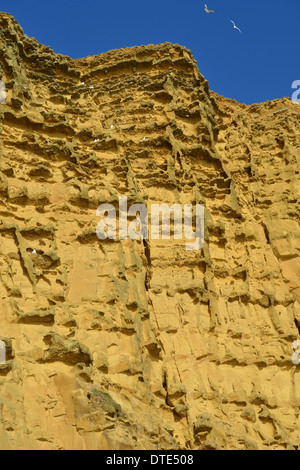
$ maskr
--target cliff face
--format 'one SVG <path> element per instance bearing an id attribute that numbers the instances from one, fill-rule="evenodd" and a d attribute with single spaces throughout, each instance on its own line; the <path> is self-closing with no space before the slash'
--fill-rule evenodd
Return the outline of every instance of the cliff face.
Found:
<path id="1" fill-rule="evenodd" d="M 0 175 L 0 338 L 6 343 L 6 363 L 0 366 L 0 449 L 290 449 L 299 447 L 300 366 L 292 363 L 292 343 L 300 337 L 300 276 L 299 187 L 300 150 L 299 137 L 300 108 L 288 98 L 247 106 L 212 93 L 188 50 L 175 44 L 127 48 L 77 60 L 56 54 L 26 35 L 10 15 L 2 13 L 0 17 L 0 75 L 6 87 L 6 103 L 0 106 L 1 146 Z M 127 196 L 128 203 L 205 204 L 205 243 L 201 250 L 187 251 L 183 240 L 99 240 L 96 235 L 98 204 L 108 202 L 117 206 L 119 196 Z"/>

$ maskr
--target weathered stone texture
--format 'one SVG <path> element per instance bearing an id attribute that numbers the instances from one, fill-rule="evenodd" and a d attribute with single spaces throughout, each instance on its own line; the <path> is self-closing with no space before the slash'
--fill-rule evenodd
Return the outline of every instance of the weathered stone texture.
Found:
<path id="1" fill-rule="evenodd" d="M 57 54 L 26 35 L 10 15 L 0 15 L 0 76 L 6 85 L 6 104 L 0 105 L 1 158 L 0 163 L 0 338 L 7 343 L 7 363 L 0 366 L 0 449 L 294 449 L 300 446 L 300 368 L 291 361 L 292 342 L 300 337 L 300 235 L 299 228 L 300 108 L 288 98 L 247 106 L 211 92 L 189 51 L 179 45 L 167 44 L 127 48 L 76 60 Z M 118 203 L 118 196 L 128 196 L 128 203 L 205 203 L 205 244 L 201 251 L 187 251 L 183 240 L 98 240 L 96 209 L 101 202 Z"/>

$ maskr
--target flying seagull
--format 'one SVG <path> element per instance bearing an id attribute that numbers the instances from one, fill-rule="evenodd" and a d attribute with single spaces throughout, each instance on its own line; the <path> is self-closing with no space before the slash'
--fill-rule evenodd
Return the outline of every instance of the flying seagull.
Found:
<path id="1" fill-rule="evenodd" d="M 205 3 L 205 8 L 204 8 L 206 13 L 215 13 L 215 11 L 211 10 L 210 11 Z"/>
<path id="2" fill-rule="evenodd" d="M 242 32 L 235 24 L 233 20 L 229 19 L 232 23 L 234 27 L 234 29 L 237 29 L 241 34 Z"/>

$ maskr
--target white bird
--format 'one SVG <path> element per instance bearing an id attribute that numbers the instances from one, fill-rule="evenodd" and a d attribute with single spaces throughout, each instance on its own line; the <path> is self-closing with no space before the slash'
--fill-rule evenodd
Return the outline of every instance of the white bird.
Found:
<path id="1" fill-rule="evenodd" d="M 113 129 L 115 127 L 112 125 L 111 124 L 110 129 Z"/>
<path id="2" fill-rule="evenodd" d="M 235 29 L 237 29 L 241 34 L 242 32 L 235 24 L 233 20 L 229 19 L 232 23 L 234 28 Z"/>
<path id="3" fill-rule="evenodd" d="M 85 85 L 85 82 L 81 82 L 81 85 Z"/>
<path id="4" fill-rule="evenodd" d="M 88 88 L 93 89 L 94 89 L 94 86 L 91 86 Z"/>
<path id="5" fill-rule="evenodd" d="M 99 139 L 95 139 L 94 142 L 95 143 L 99 142 L 101 140 Z"/>
<path id="6" fill-rule="evenodd" d="M 205 8 L 204 9 L 206 13 L 217 13 L 215 11 L 211 10 L 210 11 L 205 3 Z"/>
<path id="7" fill-rule="evenodd" d="M 35 249 L 32 251 L 32 254 L 36 254 L 37 253 Z"/>

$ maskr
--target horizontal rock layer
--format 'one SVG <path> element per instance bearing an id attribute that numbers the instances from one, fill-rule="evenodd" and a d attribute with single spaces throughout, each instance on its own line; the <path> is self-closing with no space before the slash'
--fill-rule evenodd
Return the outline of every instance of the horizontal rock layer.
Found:
<path id="1" fill-rule="evenodd" d="M 299 447 L 300 367 L 292 363 L 292 343 L 300 337 L 300 282 L 299 183 L 300 153 L 299 134 L 300 108 L 287 98 L 248 106 L 212 93 L 188 50 L 178 45 L 166 44 L 127 48 L 77 60 L 57 54 L 26 35 L 10 14 L 0 14 L 0 75 L 6 87 L 6 102 L 0 106 L 1 145 L 0 176 L 0 338 L 6 345 L 6 363 L 0 366 L 0 449 L 295 449 Z M 202 250 L 187 251 L 184 240 L 99 240 L 96 235 L 98 204 L 108 202 L 118 207 L 118 196 L 127 196 L 129 203 L 205 204 L 205 241 Z"/>

